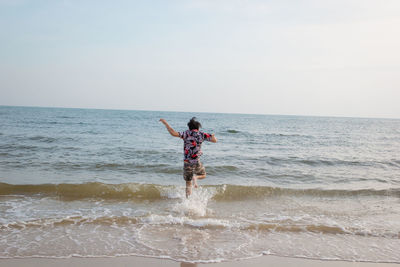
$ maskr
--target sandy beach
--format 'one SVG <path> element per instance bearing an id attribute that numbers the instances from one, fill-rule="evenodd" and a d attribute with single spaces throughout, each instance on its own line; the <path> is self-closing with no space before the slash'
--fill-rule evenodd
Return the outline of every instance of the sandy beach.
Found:
<path id="1" fill-rule="evenodd" d="M 48 267 L 52 266 L 65 267 L 69 266 L 80 267 L 89 267 L 94 266 L 98 267 L 113 266 L 133 266 L 154 267 L 158 266 L 169 267 L 235 267 L 243 266 L 258 267 L 265 266 L 286 267 L 303 266 L 312 267 L 316 266 L 335 267 L 396 267 L 400 266 L 399 264 L 389 263 L 350 262 L 342 261 L 326 261 L 306 259 L 271 256 L 264 256 L 252 259 L 217 263 L 192 263 L 178 262 L 166 259 L 162 259 L 128 256 L 130 257 L 98 258 L 82 258 L 74 257 L 66 259 L 33 258 L 19 259 L 0 259 L 0 267 L 23 267 L 27 266 L 32 267 Z"/>

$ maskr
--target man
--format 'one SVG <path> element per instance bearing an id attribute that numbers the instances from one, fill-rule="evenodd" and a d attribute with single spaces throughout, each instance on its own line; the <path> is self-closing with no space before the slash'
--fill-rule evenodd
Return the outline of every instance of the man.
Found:
<path id="1" fill-rule="evenodd" d="M 201 144 L 205 141 L 209 141 L 215 143 L 217 142 L 217 138 L 212 134 L 205 133 L 199 130 L 201 127 L 201 123 L 197 121 L 194 116 L 187 125 L 189 129 L 183 132 L 177 132 L 163 119 L 159 119 L 165 126 L 170 134 L 175 137 L 179 137 L 183 139 L 184 143 L 184 171 L 183 176 L 186 183 L 186 195 L 187 199 L 191 194 L 192 190 L 192 180 L 195 188 L 198 187 L 197 183 L 197 179 L 204 179 L 206 176 L 205 168 L 200 161 L 200 157 L 202 154 L 201 148 Z"/>

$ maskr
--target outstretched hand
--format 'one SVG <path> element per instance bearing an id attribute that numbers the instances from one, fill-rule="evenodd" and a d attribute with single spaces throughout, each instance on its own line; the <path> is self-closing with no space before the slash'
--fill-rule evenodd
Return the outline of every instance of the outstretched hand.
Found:
<path id="1" fill-rule="evenodd" d="M 170 134 L 175 137 L 179 137 L 179 133 L 177 132 L 170 126 L 169 125 L 166 121 L 166 120 L 161 118 L 159 121 L 163 123 L 167 129 Z"/>
<path id="2" fill-rule="evenodd" d="M 214 133 L 212 134 L 211 135 L 211 140 L 210 141 L 214 143 L 215 143 L 219 140 L 215 137 Z"/>

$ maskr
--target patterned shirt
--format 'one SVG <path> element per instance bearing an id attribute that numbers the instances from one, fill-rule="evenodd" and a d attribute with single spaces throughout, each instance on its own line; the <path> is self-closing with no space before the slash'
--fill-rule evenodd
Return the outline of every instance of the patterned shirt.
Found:
<path id="1" fill-rule="evenodd" d="M 184 141 L 184 162 L 194 164 L 198 163 L 199 159 L 202 154 L 201 147 L 202 142 L 205 141 L 210 141 L 212 137 L 210 134 L 202 132 L 198 130 L 187 130 L 183 132 L 179 132 L 179 137 L 181 137 Z"/>

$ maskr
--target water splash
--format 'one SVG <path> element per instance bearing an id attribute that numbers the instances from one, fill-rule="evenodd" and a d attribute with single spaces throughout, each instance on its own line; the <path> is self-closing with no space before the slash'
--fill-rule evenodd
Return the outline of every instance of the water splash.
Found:
<path id="1" fill-rule="evenodd" d="M 181 200 L 173 206 L 172 211 L 176 212 L 182 216 L 188 216 L 203 217 L 207 215 L 208 213 L 212 213 L 212 210 L 207 208 L 207 206 L 210 200 L 216 193 L 215 188 L 208 188 L 200 187 L 198 188 L 194 188 L 190 197 L 186 198 L 182 189 L 181 192 Z"/>

